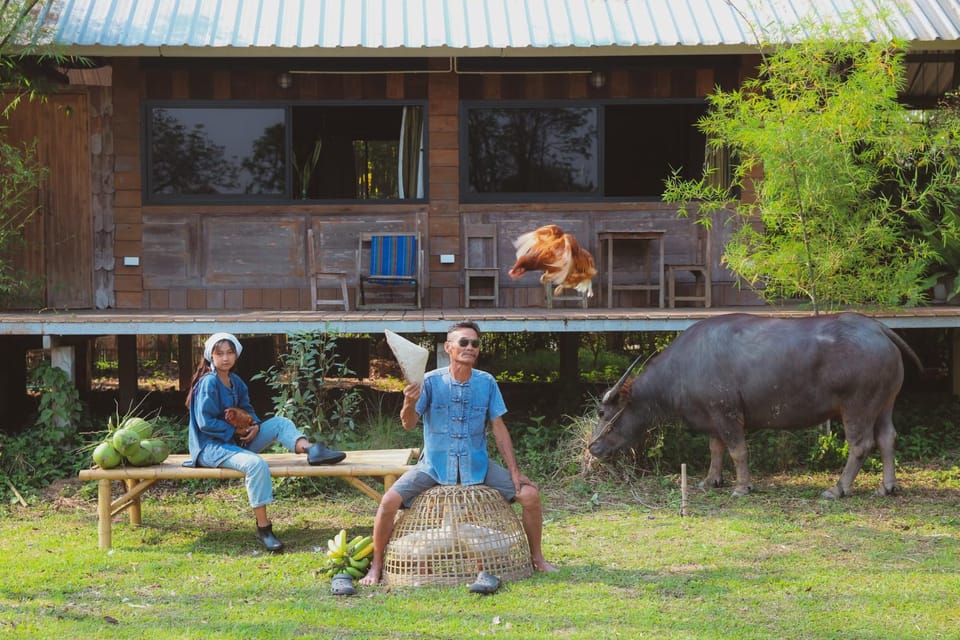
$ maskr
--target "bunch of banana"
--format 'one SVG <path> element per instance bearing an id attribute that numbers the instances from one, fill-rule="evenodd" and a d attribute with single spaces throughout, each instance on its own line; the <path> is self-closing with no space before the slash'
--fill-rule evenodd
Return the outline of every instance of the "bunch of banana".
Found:
<path id="1" fill-rule="evenodd" d="M 346 573 L 355 578 L 361 578 L 366 574 L 371 560 L 371 555 L 373 551 L 372 536 L 358 535 L 348 542 L 347 538 L 348 534 L 345 529 L 341 529 L 335 537 L 327 541 L 326 559 L 320 573 L 330 578 L 338 573 Z"/>

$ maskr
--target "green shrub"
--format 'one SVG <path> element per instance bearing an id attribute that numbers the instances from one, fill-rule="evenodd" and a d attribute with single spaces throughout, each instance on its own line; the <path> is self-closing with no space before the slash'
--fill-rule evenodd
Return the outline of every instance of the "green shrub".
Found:
<path id="1" fill-rule="evenodd" d="M 256 374 L 251 379 L 264 381 L 276 394 L 272 397 L 275 415 L 290 418 L 310 439 L 321 440 L 329 445 L 350 440 L 349 433 L 356 428 L 356 413 L 363 398 L 356 388 L 344 384 L 343 379 L 354 375 L 337 353 L 335 333 L 296 332 L 287 335 L 288 351 L 280 356 L 278 365 Z"/>
<path id="2" fill-rule="evenodd" d="M 22 494 L 31 495 L 59 479 L 75 476 L 79 469 L 90 464 L 90 452 L 83 449 L 83 439 L 80 434 L 88 429 L 89 419 L 84 417 L 84 409 L 75 386 L 64 371 L 51 365 L 48 360 L 42 360 L 31 373 L 30 384 L 40 392 L 38 411 L 32 427 L 14 435 L 0 434 L 0 477 L 3 481 L 1 492 L 14 487 Z M 12 499 L 17 499 L 11 489 Z"/>

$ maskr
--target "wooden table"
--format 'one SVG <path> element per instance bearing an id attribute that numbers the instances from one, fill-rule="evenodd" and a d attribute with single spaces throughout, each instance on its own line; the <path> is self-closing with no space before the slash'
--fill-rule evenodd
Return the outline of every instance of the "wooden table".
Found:
<path id="1" fill-rule="evenodd" d="M 607 308 L 613 308 L 614 299 L 613 295 L 614 291 L 651 291 L 657 293 L 659 307 L 664 309 L 664 246 L 665 230 L 642 230 L 640 231 L 606 231 L 598 234 L 598 252 L 600 260 L 600 275 L 605 279 Z M 632 283 L 614 284 L 614 245 L 628 242 L 642 243 L 646 274 L 646 279 L 640 283 Z M 654 253 L 652 245 L 655 241 L 658 246 L 658 253 Z M 604 289 L 604 283 L 601 283 L 601 294 Z M 656 255 L 656 264 L 651 260 Z M 656 279 L 652 276 L 656 272 Z"/>
<path id="2" fill-rule="evenodd" d="M 186 467 L 182 464 L 189 459 L 189 455 L 171 455 L 161 464 L 141 467 L 127 466 L 110 469 L 92 468 L 79 471 L 80 480 L 94 480 L 98 482 L 98 540 L 100 549 L 110 548 L 112 540 L 112 517 L 128 509 L 131 526 L 141 525 L 141 494 L 159 480 L 214 479 L 243 478 L 242 472 L 225 468 Z M 260 454 L 268 463 L 272 477 L 338 477 L 356 487 L 376 501 L 381 500 L 381 494 L 360 479 L 367 477 L 382 478 L 385 492 L 407 470 L 414 465 L 419 454 L 419 448 L 405 449 L 348 451 L 346 458 L 338 464 L 312 466 L 308 464 L 305 455 L 289 453 L 277 454 Z M 125 492 L 113 500 L 110 487 L 116 479 L 125 483 Z"/>

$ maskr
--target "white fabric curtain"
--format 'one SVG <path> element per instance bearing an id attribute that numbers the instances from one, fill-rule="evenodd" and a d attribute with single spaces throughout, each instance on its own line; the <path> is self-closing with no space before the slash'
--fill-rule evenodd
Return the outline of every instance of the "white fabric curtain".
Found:
<path id="1" fill-rule="evenodd" d="M 415 198 L 422 198 L 424 194 L 423 181 L 423 158 L 424 154 L 423 143 L 424 136 L 423 127 L 423 115 L 421 107 L 403 107 L 398 154 L 398 181 L 399 195 L 400 199 Z"/>

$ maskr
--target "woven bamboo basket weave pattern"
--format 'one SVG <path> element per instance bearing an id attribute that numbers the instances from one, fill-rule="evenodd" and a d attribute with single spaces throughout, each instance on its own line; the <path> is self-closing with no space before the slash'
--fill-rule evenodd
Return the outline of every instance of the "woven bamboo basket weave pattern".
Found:
<path id="1" fill-rule="evenodd" d="M 383 577 L 386 584 L 404 586 L 449 585 L 464 585 L 472 583 L 481 569 L 498 576 L 505 582 L 529 577 L 533 573 L 528 542 L 519 518 L 507 501 L 495 489 L 482 485 L 438 485 L 418 496 L 408 510 L 399 515 L 385 552 Z"/>

